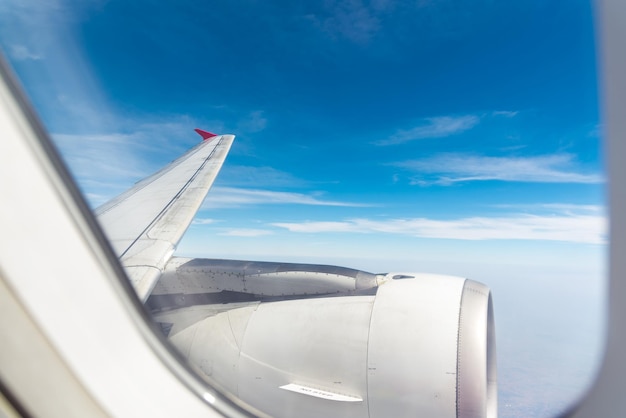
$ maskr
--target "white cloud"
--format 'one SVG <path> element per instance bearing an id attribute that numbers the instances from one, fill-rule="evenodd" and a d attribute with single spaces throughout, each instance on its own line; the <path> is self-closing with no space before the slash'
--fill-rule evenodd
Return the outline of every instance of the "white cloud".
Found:
<path id="1" fill-rule="evenodd" d="M 582 173 L 575 162 L 573 154 L 557 154 L 532 157 L 494 157 L 463 154 L 440 154 L 430 158 L 401 162 L 393 165 L 421 174 L 412 179 L 412 184 L 423 185 L 437 184 L 442 185 L 447 185 L 459 182 L 495 180 L 518 182 L 560 183 L 583 183 L 590 184 L 603 182 L 603 178 L 599 173 Z"/>
<path id="2" fill-rule="evenodd" d="M 34 53 L 27 48 L 26 46 L 22 45 L 17 45 L 15 44 L 10 46 L 10 53 L 12 57 L 16 60 L 20 61 L 29 60 L 38 60 L 42 59 L 42 55 Z"/>
<path id="3" fill-rule="evenodd" d="M 214 219 L 206 218 L 194 218 L 192 222 L 193 225 L 204 225 L 213 224 L 217 222 L 219 222 Z"/>
<path id="4" fill-rule="evenodd" d="M 225 232 L 219 233 L 218 235 L 226 236 L 247 237 L 253 237 L 264 236 L 273 234 L 273 232 L 269 230 L 259 229 L 247 229 L 235 229 L 229 230 Z"/>
<path id="5" fill-rule="evenodd" d="M 299 223 L 272 223 L 273 226 L 287 229 L 292 232 L 309 233 L 323 233 L 327 232 L 338 233 L 359 233 L 378 232 L 374 229 L 364 227 L 364 222 L 371 222 L 363 219 L 354 219 L 356 220 L 338 221 L 307 221 Z"/>
<path id="6" fill-rule="evenodd" d="M 602 215 L 606 213 L 606 208 L 601 205 L 586 205 L 576 204 L 554 203 L 543 203 L 541 204 L 528 204 L 526 205 L 522 204 L 508 205 L 506 204 L 494 205 L 494 207 L 527 211 L 531 211 L 535 213 L 551 213 L 549 214 L 559 213 L 572 215 L 573 214 Z"/>
<path id="7" fill-rule="evenodd" d="M 267 166 L 246 166 L 229 164 L 225 164 L 220 172 L 220 179 L 222 183 L 232 186 L 255 187 L 271 187 L 275 188 L 290 187 L 302 187 L 307 186 L 308 182 L 298 178 L 289 173 Z"/>
<path id="8" fill-rule="evenodd" d="M 606 242 L 607 223 L 605 217 L 597 215 L 563 214 L 551 216 L 539 216 L 523 214 L 503 217 L 470 217 L 451 220 L 440 220 L 421 218 L 378 220 L 364 219 L 354 219 L 337 222 L 320 222 L 310 221 L 299 223 L 274 223 L 273 226 L 287 229 L 292 232 L 309 233 L 337 232 L 346 233 L 382 233 L 414 236 L 421 238 L 430 238 L 464 240 L 537 240 L 560 241 L 593 244 L 602 244 Z"/>
<path id="9" fill-rule="evenodd" d="M 193 145 L 199 141 L 192 129 L 193 123 L 188 117 L 175 115 L 162 123 L 136 120 L 132 131 L 124 133 L 84 134 L 71 134 L 55 133 L 51 135 L 54 142 L 78 183 L 79 183 L 91 205 L 95 207 L 125 190 L 135 182 L 145 177 L 179 156 Z M 119 119 L 115 126 L 130 125 L 130 121 Z M 177 137 L 184 139 L 179 141 L 171 140 Z"/>
<path id="10" fill-rule="evenodd" d="M 136 135 L 130 134 L 113 134 L 91 135 L 69 134 L 52 134 L 54 141 L 76 177 L 80 180 L 105 179 L 116 181 L 123 179 L 135 179 L 146 174 L 144 165 L 133 150 L 136 145 Z"/>
<path id="11" fill-rule="evenodd" d="M 355 203 L 327 200 L 323 200 L 315 196 L 300 193 L 271 191 L 267 190 L 249 189 L 226 187 L 213 187 L 202 208 L 229 207 L 237 207 L 246 205 L 265 204 L 294 204 L 303 205 L 326 206 L 360 207 L 365 205 Z"/>
<path id="12" fill-rule="evenodd" d="M 89 203 L 90 201 L 90 203 L 92 207 L 96 207 L 104 203 L 108 200 L 109 200 L 111 196 L 100 194 L 95 193 L 91 193 L 87 192 L 84 196 Z"/>
<path id="13" fill-rule="evenodd" d="M 493 111 L 492 114 L 494 116 L 501 116 L 509 118 L 515 117 L 519 112 L 517 111 Z"/>
<path id="14" fill-rule="evenodd" d="M 374 143 L 377 145 L 392 145 L 405 143 L 411 141 L 428 138 L 433 138 L 444 137 L 461 133 L 470 129 L 477 125 L 481 121 L 479 117 L 472 115 L 466 115 L 457 117 L 446 116 L 429 118 L 424 119 L 422 123 L 415 127 L 407 130 L 400 130 L 386 139 Z"/>

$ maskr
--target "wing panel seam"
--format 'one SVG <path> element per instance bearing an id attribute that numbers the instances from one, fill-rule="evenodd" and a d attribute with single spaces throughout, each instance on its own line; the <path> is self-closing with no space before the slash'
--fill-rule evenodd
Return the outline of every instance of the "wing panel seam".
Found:
<path id="1" fill-rule="evenodd" d="M 173 203 L 179 199 L 182 194 L 197 177 L 200 172 L 206 165 L 213 156 L 218 148 L 222 144 L 223 138 L 222 136 L 219 141 L 208 156 L 204 160 L 194 173 L 165 206 L 133 241 L 120 255 L 118 259 L 122 259 L 129 250 L 144 236 L 173 204 Z"/>

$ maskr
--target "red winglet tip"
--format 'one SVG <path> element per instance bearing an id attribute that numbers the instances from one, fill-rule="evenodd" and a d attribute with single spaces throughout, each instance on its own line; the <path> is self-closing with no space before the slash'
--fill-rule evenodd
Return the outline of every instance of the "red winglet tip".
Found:
<path id="1" fill-rule="evenodd" d="M 213 137 L 217 136 L 218 135 L 210 132 L 209 132 L 196 128 L 197 129 L 193 129 L 204 139 L 202 140 L 207 140 Z"/>

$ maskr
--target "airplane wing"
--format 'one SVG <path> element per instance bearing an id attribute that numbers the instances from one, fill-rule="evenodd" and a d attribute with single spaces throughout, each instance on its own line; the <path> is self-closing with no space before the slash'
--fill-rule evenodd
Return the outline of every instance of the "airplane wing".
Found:
<path id="1" fill-rule="evenodd" d="M 151 176 L 137 183 L 130 189 L 96 209 L 96 215 L 117 254 L 125 268 L 131 282 L 142 302 L 147 299 L 181 238 L 190 224 L 216 177 L 234 140 L 234 135 L 217 135 L 196 129 L 204 140 L 185 154 Z"/>
<path id="2" fill-rule="evenodd" d="M 362 417 L 411 416 L 448 417 L 493 417 L 497 412 L 495 345 L 491 296 L 488 287 L 464 278 L 402 272 L 375 274 L 348 268 L 323 265 L 172 257 L 176 246 L 199 208 L 224 161 L 234 137 L 198 131 L 204 141 L 178 159 L 95 211 L 141 300 L 163 332 L 180 354 L 215 386 L 271 416 L 347 416 Z"/>

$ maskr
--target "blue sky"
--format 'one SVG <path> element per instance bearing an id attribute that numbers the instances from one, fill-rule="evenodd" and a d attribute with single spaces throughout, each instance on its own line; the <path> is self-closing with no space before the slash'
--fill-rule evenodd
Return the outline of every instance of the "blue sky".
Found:
<path id="1" fill-rule="evenodd" d="M 463 275 L 488 283 L 494 291 L 501 363 L 501 410 L 510 417 L 519 412 L 517 379 L 549 368 L 548 361 L 518 371 L 521 358 L 545 349 L 554 354 L 582 343 L 581 356 L 598 352 L 606 243 L 605 195 L 592 12 L 588 1 L 462 2 L 369 0 L 270 3 L 258 1 L 198 2 L 97 1 L 83 2 L 57 0 L 47 3 L 9 1 L 0 6 L 0 42 L 36 108 L 94 208 L 197 143 L 193 127 L 238 135 L 232 151 L 197 219 L 179 246 L 179 253 L 195 256 L 308 261 L 345 265 L 372 271 L 411 270 Z M 545 321 L 573 283 L 577 290 L 556 310 L 589 325 L 574 331 L 560 323 L 554 326 L 569 337 L 542 345 L 538 343 Z M 533 411 L 556 412 L 584 383 L 567 390 L 560 381 L 546 382 L 551 400 L 539 405 L 540 394 L 526 388 Z M 588 374 L 596 360 L 593 354 L 573 373 Z M 533 311 L 545 308 L 545 315 L 535 318 Z M 514 336 L 530 329 L 522 342 Z M 589 344 L 588 332 L 599 337 Z"/>

